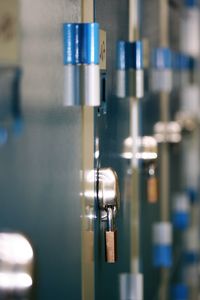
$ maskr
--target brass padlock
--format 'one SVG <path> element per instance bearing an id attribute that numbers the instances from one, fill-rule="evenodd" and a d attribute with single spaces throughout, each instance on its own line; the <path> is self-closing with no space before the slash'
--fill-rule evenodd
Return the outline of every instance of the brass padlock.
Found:
<path id="1" fill-rule="evenodd" d="M 111 263 L 115 263 L 117 260 L 117 231 L 115 230 L 113 231 L 106 231 L 105 234 L 105 247 L 106 245 L 105 252 L 106 262 Z"/>
<path id="2" fill-rule="evenodd" d="M 117 258 L 117 232 L 114 227 L 114 214 L 113 209 L 112 207 L 108 207 L 107 210 L 107 229 L 105 232 L 105 252 L 106 262 L 111 263 L 112 263 L 116 262 Z"/>
<path id="3" fill-rule="evenodd" d="M 150 136 L 145 136 L 140 139 L 139 144 L 139 148 L 138 157 L 143 160 L 145 167 L 145 169 L 147 169 L 148 176 L 147 181 L 147 199 L 149 203 L 153 203 L 157 202 L 158 198 L 158 184 L 156 174 L 156 163 L 158 155 L 158 147 L 157 142 L 154 137 Z"/>
<path id="4" fill-rule="evenodd" d="M 155 168 L 156 170 L 156 168 L 154 164 L 151 164 L 148 169 L 147 189 L 147 198 L 149 203 L 156 203 L 158 199 L 158 184 L 156 174 Z"/>
<path id="5" fill-rule="evenodd" d="M 117 232 L 115 228 L 115 219 L 117 212 L 119 208 L 119 193 L 118 178 L 116 173 L 112 169 L 108 168 L 109 169 L 100 169 L 98 172 L 97 181 L 98 181 L 97 185 L 98 189 L 97 190 L 97 194 L 99 205 L 101 216 L 101 220 L 107 222 L 107 226 L 105 232 L 105 258 L 106 262 L 111 263 L 116 262 L 117 258 Z"/>

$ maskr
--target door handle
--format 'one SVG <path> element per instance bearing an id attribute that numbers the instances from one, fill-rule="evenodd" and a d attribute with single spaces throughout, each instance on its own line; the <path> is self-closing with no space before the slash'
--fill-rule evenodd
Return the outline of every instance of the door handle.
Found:
<path id="1" fill-rule="evenodd" d="M 99 205 L 101 221 L 106 222 L 105 239 L 105 256 L 106 262 L 111 263 L 115 263 L 117 260 L 117 232 L 116 228 L 115 223 L 116 216 L 119 209 L 120 203 L 119 185 L 118 181 L 118 177 L 115 171 L 110 168 L 103 169 L 99 169 L 97 172 L 97 197 Z"/>

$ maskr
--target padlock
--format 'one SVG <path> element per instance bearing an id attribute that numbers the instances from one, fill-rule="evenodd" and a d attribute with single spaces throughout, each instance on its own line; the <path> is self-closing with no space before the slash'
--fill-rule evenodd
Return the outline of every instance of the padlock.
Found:
<path id="1" fill-rule="evenodd" d="M 156 168 L 155 164 L 151 164 L 148 166 L 148 170 L 147 187 L 147 199 L 149 203 L 156 203 L 158 199 L 158 184 L 156 174 Z"/>
<path id="2" fill-rule="evenodd" d="M 107 210 L 107 228 L 105 232 L 105 252 L 106 262 L 111 263 L 112 263 L 116 262 L 117 258 L 117 231 L 115 230 L 114 219 L 114 212 L 112 207 L 108 207 Z"/>
<path id="3" fill-rule="evenodd" d="M 97 195 L 100 211 L 100 216 L 102 221 L 106 222 L 105 239 L 105 256 L 106 262 L 111 263 L 115 263 L 117 259 L 117 232 L 115 226 L 115 220 L 117 212 L 119 208 L 119 191 L 118 178 L 116 173 L 112 169 L 108 168 L 106 169 L 99 169 L 97 173 Z"/>

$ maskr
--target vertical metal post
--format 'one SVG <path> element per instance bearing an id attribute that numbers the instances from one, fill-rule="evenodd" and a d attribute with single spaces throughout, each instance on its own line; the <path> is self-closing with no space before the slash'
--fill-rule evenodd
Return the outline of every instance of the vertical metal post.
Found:
<path id="1" fill-rule="evenodd" d="M 140 252 L 139 245 L 139 176 L 138 159 L 136 158 L 137 148 L 137 143 L 139 135 L 139 103 L 137 98 L 130 98 L 130 133 L 133 141 L 132 146 L 132 188 L 131 193 L 132 191 L 131 212 L 130 220 L 131 228 L 130 232 L 131 236 L 130 238 L 131 244 L 131 273 L 139 273 L 139 250 Z M 139 0 L 129 0 L 129 41 L 132 42 L 139 39 Z"/>
<path id="2" fill-rule="evenodd" d="M 129 41 L 132 42 L 135 40 L 139 39 L 139 30 L 140 18 L 139 5 L 139 1 L 137 0 L 129 0 Z"/>
<path id="3" fill-rule="evenodd" d="M 161 204 L 160 202 L 161 212 L 161 220 L 165 222 L 169 220 L 169 165 L 169 147 L 168 143 L 162 143 L 160 146 L 160 172 L 161 176 L 160 183 L 160 198 Z M 160 8 L 160 19 L 159 23 L 160 29 L 160 47 L 169 47 L 169 40 L 168 23 L 169 17 L 168 0 L 159 0 Z M 165 92 L 160 92 L 160 115 L 162 123 L 168 123 L 169 119 L 169 93 Z M 169 277 L 169 269 L 164 269 L 164 267 L 161 271 L 161 282 L 159 294 L 159 299 L 163 300 L 167 300 L 167 292 Z"/>
<path id="4" fill-rule="evenodd" d="M 94 236 L 94 224 L 93 220 L 94 214 L 94 208 L 91 203 L 88 203 L 88 197 L 86 197 L 88 189 L 88 179 L 87 177 L 91 170 L 94 170 L 94 107 L 89 107 L 83 106 L 82 109 L 82 174 L 82 195 L 81 199 L 82 203 L 82 300 L 93 300 L 94 298 Z M 82 0 L 82 23 L 90 22 L 94 22 L 94 0 Z M 92 187 L 90 186 L 91 197 L 94 201 L 94 186 Z M 90 217 L 87 216 L 87 210 L 88 204 L 90 207 Z M 88 256 L 88 250 L 91 253 Z M 88 232 L 88 224 L 90 228 Z"/>
<path id="5" fill-rule="evenodd" d="M 168 147 L 169 148 L 167 143 L 163 143 L 160 150 L 161 164 L 160 166 L 161 170 L 160 192 L 161 198 L 161 217 L 162 221 L 168 221 L 169 217 L 169 151 Z M 169 45 L 168 21 L 168 1 L 166 0 L 160 0 L 160 46 L 163 47 L 168 47 Z M 160 95 L 160 113 L 161 121 L 165 123 L 168 123 L 169 119 L 169 93 L 165 92 L 161 92 Z"/>

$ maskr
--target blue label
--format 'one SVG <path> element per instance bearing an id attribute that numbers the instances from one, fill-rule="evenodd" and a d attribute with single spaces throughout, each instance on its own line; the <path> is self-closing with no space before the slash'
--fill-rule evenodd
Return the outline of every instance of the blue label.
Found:
<path id="1" fill-rule="evenodd" d="M 198 4 L 198 1 L 196 0 L 185 0 L 185 6 L 190 7 L 195 7 L 196 6 L 197 8 Z"/>
<path id="2" fill-rule="evenodd" d="M 172 219 L 174 227 L 178 229 L 182 230 L 186 229 L 189 225 L 189 213 L 187 212 L 179 212 L 177 211 L 173 213 Z"/>
<path id="3" fill-rule="evenodd" d="M 63 25 L 64 49 L 64 64 L 99 64 L 99 23 L 67 23 Z"/>
<path id="4" fill-rule="evenodd" d="M 143 67 L 143 45 L 141 41 L 138 41 L 134 42 L 134 56 L 136 57 L 135 64 L 135 69 L 142 69 Z"/>
<path id="5" fill-rule="evenodd" d="M 172 287 L 172 299 L 175 300 L 188 300 L 189 298 L 189 289 L 185 284 L 179 283 L 181 284 L 177 284 Z"/>
<path id="6" fill-rule="evenodd" d="M 75 24 L 74 24 L 67 23 L 63 25 L 63 30 L 64 48 L 64 64 L 75 64 Z"/>
<path id="7" fill-rule="evenodd" d="M 83 59 L 84 63 L 89 64 L 99 64 L 99 54 L 100 56 L 99 49 L 99 24 L 95 23 L 87 23 L 89 24 L 84 24 L 84 48 L 83 46 L 84 51 L 84 55 Z"/>
<path id="8" fill-rule="evenodd" d="M 142 69 L 143 65 L 143 49 L 142 42 L 140 41 L 136 41 L 132 43 L 128 43 L 127 51 L 128 63 L 128 68 L 135 69 L 135 70 Z"/>
<path id="9" fill-rule="evenodd" d="M 74 52 L 75 58 L 75 64 L 82 64 L 84 60 L 83 61 L 84 50 L 83 46 L 84 34 L 84 29 L 83 24 L 74 24 L 75 26 L 74 47 L 74 49 L 75 53 Z"/>
<path id="10" fill-rule="evenodd" d="M 126 50 L 127 44 L 126 42 L 121 40 L 117 42 L 117 66 L 116 66 L 118 70 L 125 70 L 127 67 L 127 52 Z"/>
<path id="11" fill-rule="evenodd" d="M 186 252 L 184 255 L 185 261 L 187 264 L 196 264 L 199 260 L 199 253 L 194 251 L 192 251 L 188 252 L 190 251 Z"/>
<path id="12" fill-rule="evenodd" d="M 117 44 L 117 69 L 123 69 L 121 70 L 130 69 L 136 69 L 134 70 L 142 69 L 143 67 L 143 46 L 141 41 L 129 42 L 123 41 L 119 41 Z"/>
<path id="13" fill-rule="evenodd" d="M 198 201 L 198 191 L 196 189 L 192 188 L 187 188 L 187 191 L 186 191 L 189 197 L 191 203 L 194 203 Z"/>
<path id="14" fill-rule="evenodd" d="M 174 70 L 179 70 L 180 68 L 180 61 L 179 56 L 180 54 L 176 52 L 173 52 L 172 55 L 172 66 Z"/>
<path id="15" fill-rule="evenodd" d="M 193 68 L 194 66 L 194 59 L 191 57 L 182 53 L 173 52 L 172 55 L 172 63 L 173 69 L 178 70 L 189 70 Z"/>
<path id="16" fill-rule="evenodd" d="M 172 265 L 172 249 L 171 245 L 154 245 L 153 248 L 153 264 L 155 267 L 159 267 L 170 268 Z"/>
<path id="17" fill-rule="evenodd" d="M 170 49 L 168 48 L 157 48 L 153 50 L 152 57 L 152 64 L 154 68 L 159 69 L 171 69 L 172 67 L 172 53 Z"/>
<path id="18" fill-rule="evenodd" d="M 190 57 L 184 54 L 179 54 L 180 64 L 180 69 L 185 70 L 189 70 L 190 68 Z"/>

